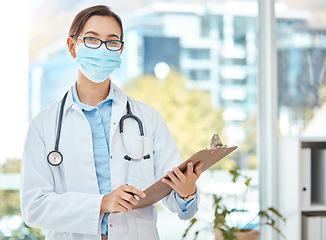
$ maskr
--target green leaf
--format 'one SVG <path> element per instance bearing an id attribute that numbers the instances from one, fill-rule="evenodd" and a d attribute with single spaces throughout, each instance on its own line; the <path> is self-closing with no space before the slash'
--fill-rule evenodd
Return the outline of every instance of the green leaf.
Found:
<path id="1" fill-rule="evenodd" d="M 272 212 L 280 218 L 285 222 L 287 220 L 279 213 L 280 212 L 275 209 L 275 208 L 271 207 L 267 209 Z"/>
<path id="2" fill-rule="evenodd" d="M 234 169 L 230 170 L 229 171 L 229 172 L 232 176 L 233 177 L 232 180 L 233 183 L 236 183 L 238 179 L 241 174 L 240 173 L 240 167 L 235 167 Z"/>
<path id="3" fill-rule="evenodd" d="M 283 237 L 285 237 L 285 235 L 281 232 L 282 231 L 278 228 L 274 226 L 276 225 L 267 223 L 265 224 L 270 226 L 278 233 Z"/>
<path id="4" fill-rule="evenodd" d="M 261 210 L 258 214 L 261 218 L 265 218 L 269 219 L 270 218 L 269 214 L 265 211 Z"/>
<path id="5" fill-rule="evenodd" d="M 183 238 L 185 238 L 188 233 L 188 232 L 193 226 L 197 221 L 197 219 L 196 218 L 192 218 L 190 221 L 190 225 L 188 227 L 185 231 L 185 232 L 182 237 Z"/>
<path id="6" fill-rule="evenodd" d="M 199 232 L 200 231 L 196 231 L 195 233 L 195 237 L 194 240 L 196 240 L 198 236 Z"/>
<path id="7" fill-rule="evenodd" d="M 195 222 L 197 222 L 197 219 L 196 218 L 192 218 L 191 221 L 192 226 Z"/>
<path id="8" fill-rule="evenodd" d="M 252 179 L 253 178 L 246 178 L 245 184 L 248 188 L 250 184 L 250 183 Z"/>
<path id="9" fill-rule="evenodd" d="M 235 209 L 235 208 L 231 210 L 230 209 L 229 214 L 230 214 L 234 212 L 240 213 L 247 212 L 248 212 L 248 210 L 242 209 Z"/>
<path id="10" fill-rule="evenodd" d="M 271 226 L 274 230 L 284 237 L 283 233 L 281 232 L 279 228 L 276 227 L 276 221 L 275 217 L 279 218 L 284 221 L 286 220 L 275 208 L 271 207 L 267 209 L 269 210 L 264 211 L 262 210 L 257 214 L 261 217 L 262 221 L 263 219 L 267 219 L 262 223 Z M 268 213 L 272 213 L 276 215 L 273 216 Z"/>
<path id="11" fill-rule="evenodd" d="M 220 229 L 224 238 L 224 240 L 236 240 L 238 239 L 234 234 L 237 232 L 233 229 L 235 228 L 228 229 L 230 230 L 225 230 L 221 228 Z"/>

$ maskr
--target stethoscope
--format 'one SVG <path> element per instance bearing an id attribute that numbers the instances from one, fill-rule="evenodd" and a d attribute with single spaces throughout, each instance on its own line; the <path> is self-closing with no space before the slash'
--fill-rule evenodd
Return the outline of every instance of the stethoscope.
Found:
<path id="1" fill-rule="evenodd" d="M 140 161 L 143 159 L 145 160 L 150 158 L 150 155 L 148 154 L 144 156 L 144 134 L 142 122 L 138 117 L 132 114 L 130 107 L 129 101 L 127 101 L 127 114 L 121 117 L 119 124 L 120 132 L 122 140 L 122 145 L 124 150 L 126 154 L 124 157 L 124 159 L 130 161 L 132 160 L 138 162 L 136 161 Z M 130 157 L 128 153 L 124 142 L 123 123 L 127 118 L 131 118 L 137 121 L 139 127 L 142 144 L 142 149 L 141 156 L 138 158 L 134 158 Z"/>
<path id="2" fill-rule="evenodd" d="M 127 114 L 121 117 L 120 121 L 119 122 L 120 133 L 122 140 L 122 145 L 124 150 L 126 154 L 124 157 L 125 160 L 138 162 L 142 160 L 150 159 L 150 154 L 148 154 L 144 155 L 144 132 L 142 122 L 138 117 L 132 114 L 130 107 L 129 101 L 127 101 Z M 124 140 L 123 126 L 123 122 L 130 117 L 136 121 L 137 121 L 139 128 L 142 144 L 142 149 L 141 156 L 138 158 L 134 158 L 129 155 L 126 148 Z M 54 150 L 48 153 L 47 158 L 48 161 L 50 165 L 55 166 L 59 166 L 63 161 L 63 156 L 59 150 L 58 150 L 61 131 L 61 129 L 63 114 L 64 107 L 68 93 L 68 91 L 64 96 L 62 100 L 59 113 L 59 117 L 57 127 L 55 146 Z"/>

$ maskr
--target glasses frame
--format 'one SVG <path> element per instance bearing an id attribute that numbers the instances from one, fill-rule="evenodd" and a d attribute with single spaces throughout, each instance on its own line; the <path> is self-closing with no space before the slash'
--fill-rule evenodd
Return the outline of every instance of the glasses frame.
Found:
<path id="1" fill-rule="evenodd" d="M 124 41 L 118 40 L 113 40 L 103 41 L 100 39 L 93 37 L 85 37 L 79 36 L 76 38 L 83 40 L 84 44 L 87 48 L 93 49 L 97 49 L 101 47 L 103 43 L 107 49 L 107 50 L 112 51 L 120 51 L 124 44 Z M 85 38 L 86 39 L 89 38 L 95 39 L 101 42 L 101 44 L 97 47 L 91 47 L 87 46 Z M 109 49 L 107 45 L 107 43 L 109 43 L 110 42 L 120 42 L 121 44 L 120 48 L 115 50 Z"/>

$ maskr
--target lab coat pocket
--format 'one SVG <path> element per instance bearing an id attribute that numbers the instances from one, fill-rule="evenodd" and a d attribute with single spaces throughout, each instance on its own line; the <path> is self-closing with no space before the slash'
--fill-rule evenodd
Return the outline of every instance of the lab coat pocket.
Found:
<path id="1" fill-rule="evenodd" d="M 49 239 L 54 240 L 64 240 L 69 239 L 68 237 L 68 233 L 66 232 L 53 232 L 52 238 L 51 236 L 47 236 L 45 239 L 45 240 Z"/>
<path id="2" fill-rule="evenodd" d="M 155 222 L 153 222 L 153 221 L 141 218 L 136 218 L 137 232 L 137 239 L 140 240 L 157 240 L 159 239 L 157 230 Z"/>

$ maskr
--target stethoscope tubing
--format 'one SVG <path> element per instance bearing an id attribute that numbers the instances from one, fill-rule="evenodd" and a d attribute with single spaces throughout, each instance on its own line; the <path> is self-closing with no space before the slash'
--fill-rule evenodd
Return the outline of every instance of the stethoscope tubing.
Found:
<path id="1" fill-rule="evenodd" d="M 120 133 L 123 133 L 123 125 L 124 121 L 128 118 L 132 118 L 136 121 L 137 121 L 139 128 L 141 137 L 142 136 L 144 136 L 144 132 L 142 122 L 138 117 L 132 114 L 130 107 L 129 101 L 127 101 L 127 114 L 121 117 L 120 121 L 119 122 Z"/>
<path id="2" fill-rule="evenodd" d="M 58 128 L 56 138 L 55 146 L 55 150 L 58 151 L 59 142 L 61 133 L 62 120 L 63 116 L 64 107 L 68 93 L 67 91 L 63 98 L 60 109 L 58 124 Z"/>

